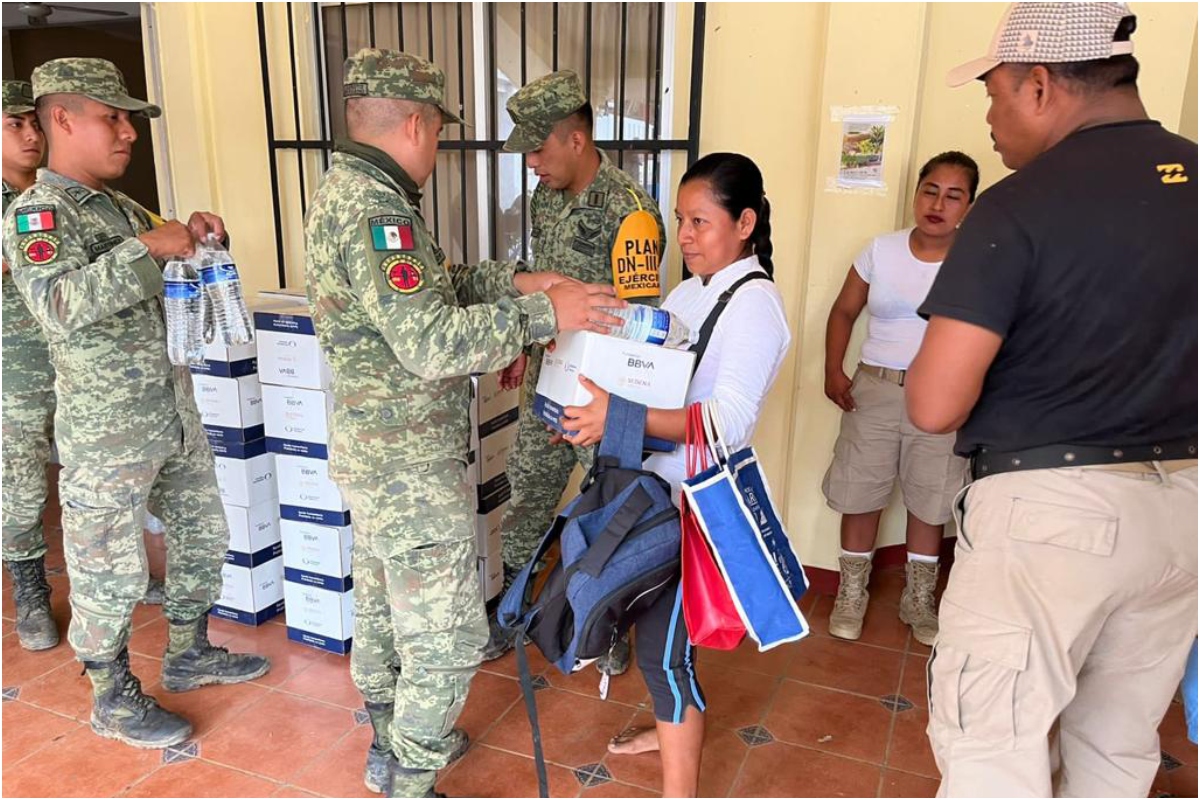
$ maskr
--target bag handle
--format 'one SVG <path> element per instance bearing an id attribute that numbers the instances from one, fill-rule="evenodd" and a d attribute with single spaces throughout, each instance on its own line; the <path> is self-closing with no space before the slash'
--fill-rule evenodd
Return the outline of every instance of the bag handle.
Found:
<path id="1" fill-rule="evenodd" d="M 622 469 L 640 470 L 643 462 L 643 448 L 647 410 L 646 406 L 634 403 L 614 394 L 610 394 L 604 433 L 599 446 L 598 456 L 616 459 Z"/>
<path id="2" fill-rule="evenodd" d="M 709 454 L 702 416 L 702 404 L 697 402 L 690 405 L 687 410 L 687 421 L 685 439 L 687 477 L 692 478 L 709 468 Z"/>
<path id="3" fill-rule="evenodd" d="M 702 414 L 709 447 L 716 463 L 723 464 L 728 462 L 730 455 L 728 444 L 725 438 L 718 411 L 716 399 L 710 399 L 702 402 Z"/>
<path id="4" fill-rule="evenodd" d="M 693 363 L 693 375 L 698 367 L 715 329 L 718 320 L 735 293 L 740 287 L 750 281 L 760 279 L 773 280 L 766 272 L 756 271 L 742 277 L 733 284 L 720 295 L 714 307 L 700 329 L 697 342 L 689 350 L 697 355 Z"/>
<path id="5" fill-rule="evenodd" d="M 653 504 L 649 494 L 639 485 L 630 495 L 609 521 L 605 528 L 594 541 L 577 565 L 578 570 L 596 578 L 637 522 Z"/>

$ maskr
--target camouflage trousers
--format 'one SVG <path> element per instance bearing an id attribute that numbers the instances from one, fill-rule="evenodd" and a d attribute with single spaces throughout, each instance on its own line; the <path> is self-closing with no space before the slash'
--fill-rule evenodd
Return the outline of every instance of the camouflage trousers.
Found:
<path id="1" fill-rule="evenodd" d="M 50 440 L 55 404 L 55 396 L 53 390 L 46 392 L 17 393 L 3 395 L 3 507 L 2 511 L 3 557 L 5 561 L 28 560 L 44 556 L 47 550 L 42 523 L 42 517 L 48 492 L 47 469 L 50 453 Z"/>
<path id="2" fill-rule="evenodd" d="M 414 466 L 370 483 L 342 485 L 352 510 L 354 530 L 353 574 L 355 597 L 355 629 L 350 671 L 356 686 L 369 703 L 395 703 L 390 733 L 391 747 L 403 767 L 432 771 L 445 767 L 458 741 L 449 736 L 460 713 L 489 635 L 477 569 L 473 499 L 467 482 L 465 461 L 447 459 Z"/>
<path id="3" fill-rule="evenodd" d="M 552 446 L 545 422 L 533 413 L 533 402 L 541 364 L 543 348 L 535 346 L 530 356 L 522 390 L 522 397 L 516 441 L 509 455 L 506 467 L 512 490 L 510 503 L 502 521 L 502 562 L 511 569 L 520 569 L 528 562 L 552 522 L 576 462 L 586 470 L 591 469 L 592 449 L 573 447 L 564 443 Z"/>
<path id="4" fill-rule="evenodd" d="M 167 553 L 164 614 L 170 620 L 192 620 L 207 612 L 220 596 L 222 581 L 221 572 L 230 534 L 217 487 L 212 452 L 206 446 L 158 460 L 108 467 L 64 466 L 59 479 L 66 562 L 71 584 L 72 616 L 68 638 L 79 660 L 110 661 L 127 645 L 133 611 L 147 590 L 148 568 L 143 529 L 147 509 L 164 523 Z"/>

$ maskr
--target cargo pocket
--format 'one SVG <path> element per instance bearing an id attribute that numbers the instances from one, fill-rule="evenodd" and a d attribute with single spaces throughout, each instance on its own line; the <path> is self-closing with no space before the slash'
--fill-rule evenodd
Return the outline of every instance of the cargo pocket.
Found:
<path id="1" fill-rule="evenodd" d="M 938 733 L 953 732 L 999 748 L 1012 748 L 1017 734 L 1017 683 L 1027 666 L 1032 631 L 1019 626 L 986 617 L 943 598 L 941 608 L 942 625 L 937 644 L 928 664 L 927 677 L 931 725 Z"/>
<path id="2" fill-rule="evenodd" d="M 1065 505 L 1016 497 L 1013 501 L 1008 528 L 1008 536 L 1014 540 L 1063 548 L 1104 557 L 1110 557 L 1115 549 L 1119 519 L 1116 515 L 1097 508 Z"/>
<path id="3" fill-rule="evenodd" d="M 133 494 L 100 494 L 64 487 L 62 499 L 62 514 L 65 542 L 65 555 L 74 572 L 100 580 L 106 584 L 143 575 L 146 568 L 142 516 L 136 513 L 138 505 Z"/>

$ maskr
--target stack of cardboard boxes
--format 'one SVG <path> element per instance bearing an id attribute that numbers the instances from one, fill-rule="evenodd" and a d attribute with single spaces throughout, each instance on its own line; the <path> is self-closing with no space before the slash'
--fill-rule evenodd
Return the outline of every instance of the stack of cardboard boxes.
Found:
<path id="1" fill-rule="evenodd" d="M 254 310 L 261 380 L 267 451 L 274 457 L 277 480 L 288 637 L 296 642 L 340 654 L 348 653 L 353 633 L 353 583 L 351 577 L 352 528 L 349 508 L 328 474 L 329 421 L 332 409 L 331 372 L 320 350 L 310 314 L 302 298 L 279 298 Z"/>
<path id="2" fill-rule="evenodd" d="M 194 391 L 203 424 L 216 458 L 216 476 L 231 536 L 223 573 L 223 592 L 212 614 L 248 625 L 259 625 L 283 611 L 283 564 L 273 455 L 267 451 L 264 428 L 264 411 L 254 343 L 233 347 L 212 344 L 205 349 L 205 362 L 192 366 Z"/>
<path id="3" fill-rule="evenodd" d="M 519 390 L 502 390 L 497 373 L 471 377 L 472 394 L 470 410 L 471 440 L 469 475 L 476 491 L 476 520 L 475 529 L 479 560 L 478 564 L 481 589 L 485 602 L 497 597 L 503 585 L 503 567 L 501 555 L 501 522 L 511 496 L 511 489 L 507 473 L 507 460 L 516 439 Z"/>

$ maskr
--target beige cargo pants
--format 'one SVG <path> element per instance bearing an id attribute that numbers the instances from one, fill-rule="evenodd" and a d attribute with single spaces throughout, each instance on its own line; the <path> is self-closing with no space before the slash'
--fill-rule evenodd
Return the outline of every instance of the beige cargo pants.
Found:
<path id="1" fill-rule="evenodd" d="M 1157 729 L 1178 686 L 1197 627 L 1197 470 L 1194 461 L 1016 472 L 985 478 L 964 490 L 954 508 L 960 527 L 954 567 L 940 609 L 940 634 L 929 663 L 930 741 L 942 775 L 939 797 L 1146 796 L 1161 759 Z"/>

